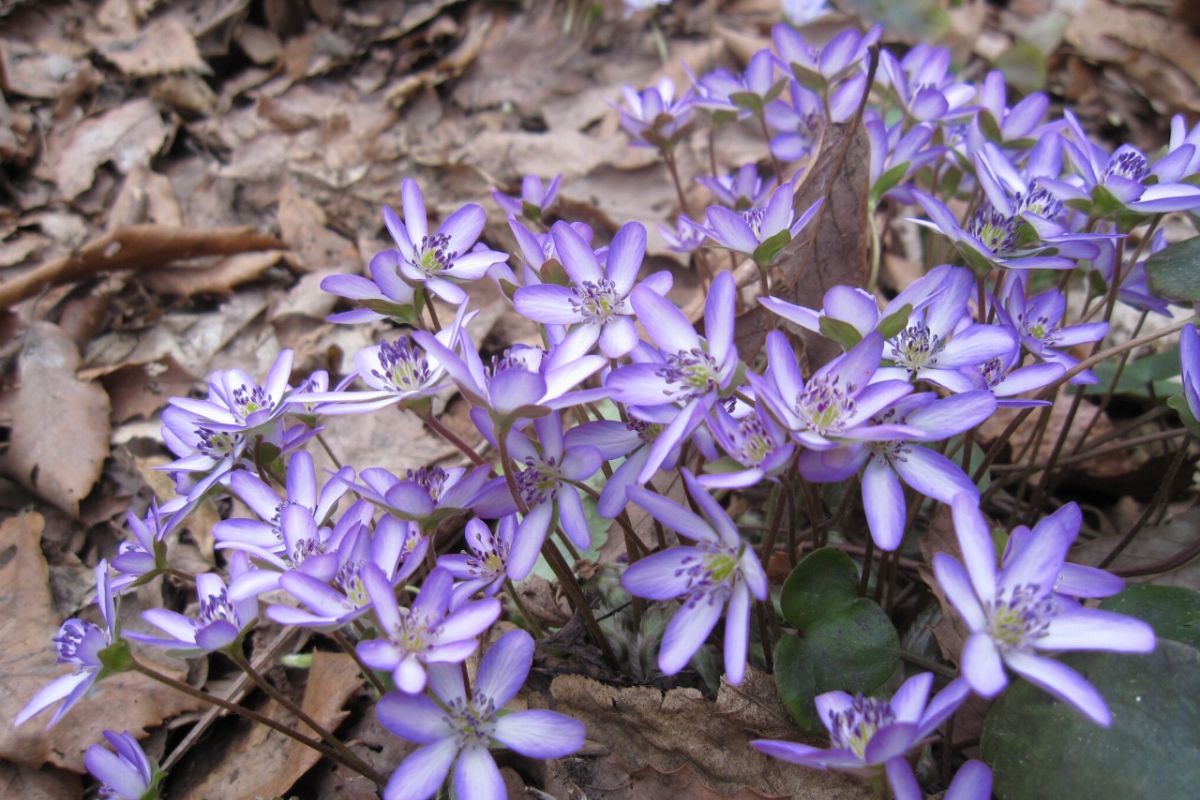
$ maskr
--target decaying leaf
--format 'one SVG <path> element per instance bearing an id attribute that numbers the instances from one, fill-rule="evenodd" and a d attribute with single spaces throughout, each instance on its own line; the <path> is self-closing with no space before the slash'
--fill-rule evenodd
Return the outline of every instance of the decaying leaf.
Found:
<path id="1" fill-rule="evenodd" d="M 200 294 L 229 295 L 237 285 L 257 279 L 268 269 L 278 263 L 284 257 L 282 251 L 261 252 L 241 253 L 223 258 L 209 265 L 168 267 L 143 273 L 140 279 L 149 289 L 159 294 L 187 297 Z"/>
<path id="2" fill-rule="evenodd" d="M 248 726 L 224 747 L 224 756 L 218 763 L 207 768 L 203 777 L 197 784 L 173 792 L 172 797 L 206 800 L 231 797 L 266 798 L 286 796 L 293 785 L 321 759 L 319 753 L 264 726 Z M 341 708 L 361 684 L 357 666 L 347 654 L 314 651 L 312 667 L 309 671 L 302 707 L 315 721 L 334 731 L 347 714 Z M 286 712 L 272 700 L 262 711 L 278 720 L 286 717 Z M 297 721 L 296 728 L 309 735 L 315 734 Z"/>
<path id="3" fill-rule="evenodd" d="M 615 688 L 575 674 L 556 677 L 550 687 L 556 709 L 585 721 L 588 739 L 606 747 L 611 758 L 630 772 L 646 767 L 668 774 L 685 766 L 694 771 L 697 783 L 714 792 L 756 791 L 764 794 L 827 800 L 856 800 L 873 796 L 867 787 L 843 775 L 799 768 L 771 759 L 749 746 L 748 741 L 759 738 L 796 739 L 800 736 L 778 698 L 771 676 L 751 670 L 740 688 L 723 684 L 715 702 L 707 699 L 697 689 L 677 688 L 664 693 L 652 687 Z M 571 773 L 576 786 L 590 797 L 605 797 L 594 793 L 605 787 L 583 763 Z"/>
<path id="4" fill-rule="evenodd" d="M 25 800 L 60 800 L 78 797 L 82 789 L 80 778 L 68 772 L 48 768 L 32 769 L 28 767 L 0 761 L 0 796 Z"/>
<path id="5" fill-rule="evenodd" d="M 73 516 L 78 514 L 79 502 L 89 493 L 99 477 L 109 450 L 109 399 L 97 384 L 79 381 L 75 374 L 81 362 L 77 348 L 68 335 L 51 323 L 35 321 L 25 333 L 23 350 L 18 360 L 18 384 L 6 400 L 12 417 L 11 443 L 3 461 L 3 470 L 23 485 Z"/>
<path id="6" fill-rule="evenodd" d="M 116 65 L 124 74 L 136 77 L 145 77 L 183 71 L 209 72 L 208 67 L 202 59 L 192 36 L 182 21 L 174 16 L 165 16 L 151 20 L 141 31 L 130 37 L 122 36 L 93 37 L 103 57 Z"/>
<path id="7" fill-rule="evenodd" d="M 150 99 L 141 98 L 130 101 L 97 117 L 85 120 L 73 129 L 61 146 L 52 150 L 53 159 L 46 162 L 52 168 L 52 175 L 65 199 L 73 199 L 92 186 L 96 170 L 104 163 L 111 161 L 119 172 L 127 173 L 136 166 L 146 166 L 166 141 L 169 131 L 156 105 Z"/>
<path id="8" fill-rule="evenodd" d="M 142 363 L 126 364 L 112 370 L 105 370 L 101 381 L 110 398 L 112 422 L 118 425 L 136 418 L 149 419 L 167 404 L 168 399 L 173 396 L 186 396 L 196 382 L 196 378 L 184 369 L 168 354 L 160 360 Z"/>
<path id="9" fill-rule="evenodd" d="M 1085 400 L 1080 402 L 1059 455 L 1073 454 L 1080 445 L 1086 430 L 1089 440 L 1102 437 L 1113 432 L 1113 425 L 1107 414 L 1095 404 Z M 1035 463 L 1045 463 L 1053 452 L 1059 435 L 1067 421 L 1074 398 L 1066 393 L 1058 393 L 1050 410 L 1050 418 L 1033 457 Z M 1078 465 L 1079 470 L 1093 477 L 1113 476 L 1128 473 L 1133 467 L 1132 454 L 1127 452 L 1110 454 L 1104 458 L 1093 459 Z M 1002 407 L 979 427 L 979 441 L 989 444 L 1001 434 L 1020 410 Z M 1038 428 L 1037 420 L 1042 411 L 1037 409 L 1013 433 L 1009 439 L 1009 445 L 1014 455 L 1025 452 L 1027 447 L 1031 447 Z M 1036 470 L 1030 476 L 1033 481 L 1041 480 L 1042 470 Z M 1023 463 L 1029 464 L 1030 454 L 1026 452 Z"/>
<path id="10" fill-rule="evenodd" d="M 128 730 L 139 736 L 145 728 L 160 724 L 164 719 L 197 707 L 197 701 L 134 673 L 123 673 L 99 682 L 59 725 L 46 732 L 44 714 L 15 729 L 12 720 L 33 694 L 67 669 L 56 662 L 56 652 L 52 640 L 62 620 L 51 606 L 48 568 L 39 543 L 45 520 L 37 513 L 28 513 L 6 520 L 0 528 L 0 614 L 0 636 L 6 644 L 0 656 L 0 673 L 6 677 L 0 684 L 0 757 L 35 768 L 46 762 L 76 772 L 83 772 L 82 756 L 87 747 L 100 740 L 105 729 Z M 179 680 L 184 674 L 156 663 L 156 668 Z"/>
<path id="11" fill-rule="evenodd" d="M 301 196 L 289 184 L 280 192 L 277 216 L 282 238 L 292 251 L 298 266 L 305 271 L 336 269 L 347 271 L 356 271 L 358 264 L 357 250 L 353 243 L 326 228 L 326 215 L 323 209 L 313 201 Z"/>

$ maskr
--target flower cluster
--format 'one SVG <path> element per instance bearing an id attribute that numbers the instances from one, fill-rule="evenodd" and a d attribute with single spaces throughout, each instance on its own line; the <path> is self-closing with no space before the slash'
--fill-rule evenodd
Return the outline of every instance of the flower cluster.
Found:
<path id="1" fill-rule="evenodd" d="M 564 551 L 583 558 L 612 520 L 627 536 L 620 585 L 640 614 L 644 601 L 670 605 L 656 664 L 669 677 L 702 660 L 716 631 L 727 683 L 740 684 L 750 664 L 765 665 L 775 614 L 767 568 L 782 530 L 804 521 L 818 544 L 834 533 L 890 554 L 912 545 L 938 504 L 951 507 L 961 558 L 938 551 L 930 580 L 970 632 L 960 652 L 945 654 L 959 674 L 933 695 L 933 674 L 912 675 L 887 699 L 831 690 L 814 699 L 831 748 L 758 740 L 760 751 L 795 763 L 886 778 L 897 798 L 922 796 L 908 760 L 971 693 L 992 699 L 1007 687 L 1010 670 L 1104 726 L 1112 721 L 1102 694 L 1053 655 L 1071 650 L 1148 651 L 1156 644 L 1149 625 L 1084 604 L 1122 588 L 1111 574 L 1065 561 L 1083 518 L 1077 505 L 1029 509 L 998 554 L 987 521 L 976 433 L 1002 407 L 1035 411 L 1065 385 L 1096 382 L 1080 347 L 1098 352 L 1114 305 L 1163 310 L 1146 285 L 1140 249 L 1123 247 L 1131 233 L 1169 211 L 1200 211 L 1200 134 L 1176 123 L 1168 151 L 1156 159 L 1126 145 L 1109 153 L 1088 139 L 1073 116 L 1048 120 L 1048 99 L 1036 93 L 1010 105 L 1000 73 L 971 84 L 952 74 L 949 51 L 920 44 L 899 58 L 879 46 L 881 30 L 841 32 L 820 48 L 784 24 L 742 72 L 715 71 L 680 89 L 667 80 L 624 92 L 619 121 L 633 145 L 657 149 L 679 182 L 675 150 L 700 125 L 741 126 L 760 135 L 762 159 L 728 173 L 696 176 L 713 205 L 674 210 L 668 243 L 703 281 L 703 302 L 679 305 L 671 271 L 649 269 L 645 225 L 627 221 L 605 242 L 583 223 L 553 218 L 563 178 L 525 177 L 519 198 L 495 192 L 516 243 L 514 257 L 485 243 L 484 207 L 468 203 L 432 229 L 419 185 L 407 178 L 383 219 L 395 245 L 371 259 L 367 273 L 328 276 L 322 286 L 351 306 L 329 318 L 379 334 L 337 384 L 324 372 L 295 376 L 293 354 L 282 352 L 262 382 L 237 369 L 215 373 L 204 397 L 173 398 L 162 420 L 177 496 L 128 518 L 133 539 L 96 568 L 101 624 L 69 619 L 55 639 L 59 660 L 73 669 L 31 698 L 18 724 L 62 700 L 51 724 L 110 672 L 140 667 L 127 642 L 197 655 L 221 652 L 242 666 L 248 631 L 265 622 L 320 631 L 351 650 L 379 692 L 375 711 L 385 728 L 417 745 L 385 783 L 388 800 L 433 798 L 449 779 L 456 797 L 503 797 L 504 787 L 490 749 L 504 747 L 533 759 L 568 756 L 583 745 L 583 724 L 549 710 L 508 711 L 536 659 L 535 639 L 523 630 L 496 631 L 502 616 L 540 634 L 514 586 L 541 566 L 553 571 L 601 654 L 620 666 Z M 871 287 L 831 286 L 818 309 L 797 303 L 783 264 L 830 204 L 800 202 L 800 163 L 820 158 L 822 142 L 847 123 L 866 126 L 871 202 L 915 215 L 946 259 L 889 297 Z M 417 465 L 400 475 L 363 463 L 320 472 L 309 450 L 327 415 L 414 413 L 463 451 L 471 466 Z M 124 592 L 172 570 L 167 543 L 204 497 L 237 497 L 253 516 L 224 518 L 212 531 L 226 569 L 194 576 L 195 606 L 142 612 L 159 633 L 121 633 L 113 603 Z M 128 734 L 109 734 L 113 748 L 89 750 L 88 767 L 114 797 L 148 796 L 161 777 Z M 478 281 L 496 281 L 541 342 L 488 351 L 471 335 Z M 466 400 L 482 453 L 433 418 L 434 397 L 456 391 Z M 1183 339 L 1185 408 L 1200 417 L 1200 338 L 1188 327 Z M 992 780 L 987 765 L 969 760 L 947 796 L 988 797 Z M 794 23 L 824 14 L 824 2 L 787 3 Z M 743 336 L 739 321 L 750 311 L 770 329 L 761 340 Z M 1084 276 L 1085 310 L 1067 301 L 1074 275 Z M 447 553 L 448 535 L 460 532 L 466 549 Z M 713 269 L 732 253 L 735 271 Z"/>

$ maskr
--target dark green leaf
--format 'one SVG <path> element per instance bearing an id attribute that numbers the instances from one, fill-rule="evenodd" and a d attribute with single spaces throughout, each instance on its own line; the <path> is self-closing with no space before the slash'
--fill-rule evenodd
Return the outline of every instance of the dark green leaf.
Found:
<path id="1" fill-rule="evenodd" d="M 882 174 L 871 188 L 869 197 L 871 206 L 878 204 L 880 198 L 903 179 L 909 167 L 909 162 L 902 162 L 891 167 Z"/>
<path id="2" fill-rule="evenodd" d="M 753 260 L 761 267 L 766 267 L 772 265 L 780 252 L 791 240 L 791 232 L 787 228 L 773 235 L 759 245 L 752 255 Z"/>
<path id="3" fill-rule="evenodd" d="M 784 634 L 776 643 L 773 651 L 774 673 L 781 700 L 798 724 L 807 729 L 812 729 L 820 726 L 813 700 L 818 693 L 813 663 L 805 642 L 796 635 Z"/>
<path id="4" fill-rule="evenodd" d="M 995 795 L 1003 800 L 1125 800 L 1143 797 L 1168 798 L 1196 797 L 1200 776 L 1200 651 L 1174 641 L 1162 640 L 1152 654 L 1081 653 L 1063 657 L 1063 661 L 1081 673 L 1104 696 L 1114 719 L 1109 729 L 1098 726 L 1074 709 L 1024 681 L 1007 689 L 988 714 L 982 738 L 983 756 L 995 773 Z"/>
<path id="5" fill-rule="evenodd" d="M 763 99 L 758 95 L 752 92 L 734 92 L 729 95 L 729 100 L 735 105 L 756 114 L 762 110 L 763 104 Z"/>
<path id="6" fill-rule="evenodd" d="M 1180 358 L 1178 346 L 1169 350 L 1126 363 L 1114 390 L 1113 394 L 1150 398 L 1153 388 L 1153 396 L 1160 398 L 1178 392 L 1178 382 L 1170 380 L 1180 375 Z M 1116 360 L 1095 365 L 1093 369 L 1099 379 L 1098 383 L 1084 387 L 1085 394 L 1105 395 L 1112 385 L 1118 365 Z"/>
<path id="7" fill-rule="evenodd" d="M 838 344 L 845 350 L 849 350 L 861 341 L 862 336 L 852 325 L 844 321 L 826 316 L 820 316 L 819 321 L 820 333 Z"/>
<path id="8" fill-rule="evenodd" d="M 901 308 L 889 315 L 879 322 L 876 329 L 884 339 L 890 339 L 898 334 L 905 329 L 913 308 L 912 304 L 905 304 Z"/>
<path id="9" fill-rule="evenodd" d="M 879 687 L 891 676 L 899 662 L 899 641 L 896 629 L 878 604 L 867 598 L 856 598 L 849 606 L 822 619 L 805 633 L 804 640 L 814 658 L 816 682 L 822 691 L 837 689 L 852 692 L 869 692 Z"/>
<path id="10" fill-rule="evenodd" d="M 1200 422 L 1194 417 L 1185 397 L 1182 393 L 1171 396 L 1167 401 L 1167 405 L 1178 413 L 1182 422 L 1193 435 L 1200 436 Z"/>
<path id="11" fill-rule="evenodd" d="M 1175 244 L 1153 254 L 1147 259 L 1145 267 L 1151 291 L 1164 298 L 1187 303 L 1200 302 L 1200 237 L 1194 237 Z"/>
<path id="12" fill-rule="evenodd" d="M 1102 609 L 1133 616 L 1146 622 L 1153 627 L 1158 638 L 1172 640 L 1200 649 L 1200 593 L 1184 587 L 1141 584 L 1130 584 L 1119 594 L 1104 600 L 1100 605 Z"/>
<path id="13" fill-rule="evenodd" d="M 783 616 L 792 625 L 804 631 L 824 617 L 848 607 L 858 596 L 859 569 L 849 555 L 833 548 L 820 548 L 804 558 L 793 570 L 784 583 L 780 599 Z"/>

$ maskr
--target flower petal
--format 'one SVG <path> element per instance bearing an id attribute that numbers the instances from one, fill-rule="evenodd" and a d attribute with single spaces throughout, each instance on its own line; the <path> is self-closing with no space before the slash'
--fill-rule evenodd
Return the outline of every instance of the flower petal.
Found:
<path id="1" fill-rule="evenodd" d="M 455 764 L 453 781 L 455 797 L 485 800 L 506 800 L 508 793 L 503 779 L 494 759 L 486 747 L 477 746 L 464 749 Z"/>
<path id="2" fill-rule="evenodd" d="M 376 713 L 380 723 L 391 732 L 403 739 L 419 744 L 428 744 L 450 736 L 453 732 L 445 711 L 425 695 L 408 695 L 397 692 L 389 692 L 376 703 Z"/>
<path id="3" fill-rule="evenodd" d="M 504 715 L 497 720 L 493 737 L 511 749 L 527 757 L 540 759 L 559 758 L 578 751 L 583 745 L 585 736 L 585 726 L 577 720 L 562 714 L 545 710 L 527 710 Z"/>
<path id="4" fill-rule="evenodd" d="M 393 773 L 383 793 L 384 800 L 428 800 L 434 796 L 444 783 L 451 766 L 459 752 L 455 739 L 447 738 L 423 746 L 409 754 Z"/>
<path id="5" fill-rule="evenodd" d="M 1111 714 L 1102 696 L 1087 680 L 1076 671 L 1056 660 L 1018 651 L 1006 653 L 1006 661 L 1013 670 L 1030 682 L 1061 700 L 1073 706 L 1101 726 L 1108 727 L 1111 723 Z"/>

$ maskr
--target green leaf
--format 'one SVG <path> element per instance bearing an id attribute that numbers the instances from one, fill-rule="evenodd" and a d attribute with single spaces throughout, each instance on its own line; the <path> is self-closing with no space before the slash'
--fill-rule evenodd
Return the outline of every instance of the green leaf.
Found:
<path id="1" fill-rule="evenodd" d="M 1149 256 L 1145 267 L 1148 279 L 1149 287 L 1153 293 L 1171 300 L 1190 303 L 1200 302 L 1200 237 L 1194 237 L 1170 246 Z"/>
<path id="2" fill-rule="evenodd" d="M 1099 608 L 1139 618 L 1150 624 L 1159 640 L 1172 640 L 1200 649 L 1200 593 L 1184 587 L 1141 584 L 1129 584 L 1122 592 L 1103 601 Z"/>
<path id="3" fill-rule="evenodd" d="M 1045 86 L 1047 75 L 1045 59 L 1041 50 L 1029 41 L 1017 41 L 994 61 L 994 66 L 1002 72 L 1010 85 L 1027 94 L 1040 90 Z"/>
<path id="4" fill-rule="evenodd" d="M 734 92 L 729 95 L 729 100 L 735 105 L 756 114 L 762 112 L 763 101 L 760 96 L 752 92 Z"/>
<path id="5" fill-rule="evenodd" d="M 1112 393 L 1119 395 L 1126 395 L 1149 399 L 1153 397 L 1159 398 L 1176 393 L 1180 386 L 1176 379 L 1181 372 L 1179 350 L 1177 346 L 1169 350 L 1126 363 Z M 1105 395 L 1112 385 L 1118 365 L 1114 360 L 1096 365 L 1093 370 L 1099 379 L 1099 383 L 1087 385 L 1084 389 L 1086 395 Z"/>
<path id="6" fill-rule="evenodd" d="M 1105 699 L 1114 719 L 1111 728 L 1100 727 L 1074 709 L 1027 683 L 1016 683 L 995 703 L 987 717 L 982 738 L 983 757 L 994 771 L 996 796 L 1008 800 L 1126 800 L 1139 797 L 1174 798 L 1195 797 L 1200 778 L 1200 674 L 1200 651 L 1174 641 L 1162 640 L 1151 654 L 1079 653 L 1061 659 L 1091 682 Z"/>
<path id="7" fill-rule="evenodd" d="M 123 639 L 119 639 L 97 653 L 97 657 L 102 666 L 100 673 L 97 680 L 100 680 L 110 675 L 131 670 L 134 663 L 128 642 Z"/>
<path id="8" fill-rule="evenodd" d="M 781 700 L 798 724 L 807 729 L 820 728 L 820 723 L 813 700 L 818 692 L 813 661 L 805 642 L 796 635 L 784 634 L 776 643 L 773 650 L 774 674 Z"/>
<path id="9" fill-rule="evenodd" d="M 1182 422 L 1193 435 L 1200 436 L 1200 422 L 1194 417 L 1185 397 L 1182 393 L 1169 397 L 1167 401 L 1167 405 L 1178 413 Z"/>
<path id="10" fill-rule="evenodd" d="M 877 205 L 881 197 L 903 179 L 911 163 L 906 161 L 892 166 L 882 174 L 871 188 L 868 202 L 872 206 Z"/>
<path id="11" fill-rule="evenodd" d="M 876 329 L 884 339 L 889 339 L 895 336 L 905 329 L 913 308 L 912 304 L 906 304 L 899 309 L 886 317 L 877 324 Z"/>
<path id="12" fill-rule="evenodd" d="M 759 245 L 752 255 L 753 260 L 761 267 L 767 267 L 772 265 L 780 252 L 791 240 L 791 232 L 787 228 L 773 235 Z"/>
<path id="13" fill-rule="evenodd" d="M 793 570 L 784 583 L 780 601 L 783 615 L 788 623 L 802 630 L 809 628 L 822 618 L 846 608 L 858 598 L 859 569 L 850 556 L 840 550 L 826 547 L 815 551 L 803 559 Z"/>
<path id="14" fill-rule="evenodd" d="M 861 341 L 862 335 L 850 324 L 841 320 L 822 315 L 819 319 L 820 331 L 822 335 L 838 344 L 845 350 L 849 350 Z"/>

